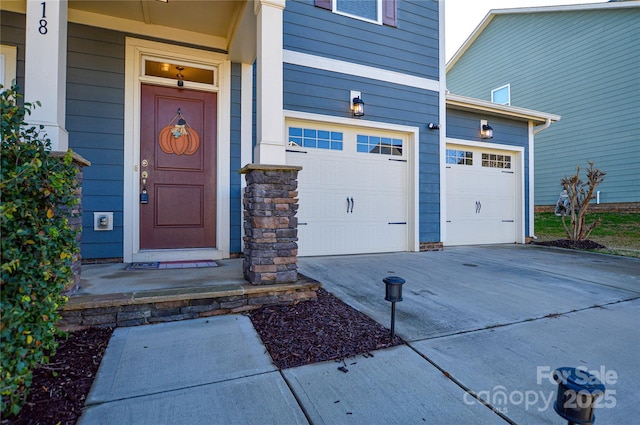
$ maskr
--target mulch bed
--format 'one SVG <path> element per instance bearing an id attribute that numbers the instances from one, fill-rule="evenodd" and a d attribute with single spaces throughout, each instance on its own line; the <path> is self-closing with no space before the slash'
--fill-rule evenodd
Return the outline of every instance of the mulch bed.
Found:
<path id="1" fill-rule="evenodd" d="M 50 358 L 50 363 L 42 366 L 34 371 L 32 383 L 26 403 L 17 417 L 3 418 L 2 425 L 71 425 L 75 424 L 80 415 L 112 332 L 110 328 L 93 328 L 69 333 L 68 339 L 61 339 L 55 355 Z"/>
<path id="2" fill-rule="evenodd" d="M 289 305 L 264 307 L 249 314 L 251 320 L 277 367 L 281 369 L 330 360 L 341 360 L 358 355 L 372 356 L 371 351 L 403 344 L 402 340 L 397 337 L 391 340 L 390 331 L 367 316 L 351 307 L 323 289 L 318 289 L 316 300 Z M 69 333 L 69 338 L 61 340 L 55 356 L 51 358 L 49 364 L 41 367 L 34 372 L 32 384 L 27 400 L 18 417 L 2 418 L 1 425 L 74 425 L 81 415 L 85 400 L 89 392 L 113 329 L 92 328 Z M 342 366 L 338 368 L 346 373 L 346 367 Z"/>
<path id="3" fill-rule="evenodd" d="M 535 245 L 549 246 L 556 247 L 571 249 L 584 250 L 593 250 L 606 249 L 606 247 L 602 245 L 590 240 L 586 240 L 574 241 L 567 239 L 559 239 L 559 240 L 539 242 L 534 242 Z"/>
<path id="4" fill-rule="evenodd" d="M 367 316 L 351 307 L 323 289 L 318 289 L 317 300 L 282 306 L 266 306 L 249 314 L 253 324 L 277 367 L 283 369 L 330 360 L 340 360 L 361 354 L 369 356 L 371 351 L 404 343 L 398 336 L 391 341 L 390 331 Z"/>

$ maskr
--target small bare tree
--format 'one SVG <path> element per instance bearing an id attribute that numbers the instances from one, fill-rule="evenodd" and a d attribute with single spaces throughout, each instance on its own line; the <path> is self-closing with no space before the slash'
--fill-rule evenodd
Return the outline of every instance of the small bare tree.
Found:
<path id="1" fill-rule="evenodd" d="M 594 228 L 598 226 L 601 222 L 600 218 L 587 226 L 585 223 L 585 218 L 587 210 L 595 192 L 595 188 L 603 181 L 606 173 L 597 168 L 594 168 L 594 162 L 588 161 L 589 167 L 587 171 L 587 182 L 583 182 L 580 176 L 581 168 L 579 164 L 574 175 L 561 179 L 561 184 L 567 192 L 570 203 L 570 224 L 568 227 L 565 221 L 565 214 L 562 214 L 562 222 L 568 238 L 573 241 L 586 240 Z"/>

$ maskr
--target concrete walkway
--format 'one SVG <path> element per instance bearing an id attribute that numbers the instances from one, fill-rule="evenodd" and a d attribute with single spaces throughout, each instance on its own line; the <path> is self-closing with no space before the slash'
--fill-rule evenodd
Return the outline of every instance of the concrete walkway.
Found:
<path id="1" fill-rule="evenodd" d="M 442 252 L 307 258 L 300 259 L 300 272 L 323 283 L 324 288 L 388 327 L 390 304 L 384 300 L 384 276 L 397 275 L 405 279 L 402 302 L 397 304 L 396 331 L 409 345 L 374 352 L 374 357 L 346 359 L 344 363 L 329 362 L 277 371 L 247 317 L 234 315 L 115 330 L 79 424 L 350 424 L 491 424 L 495 423 L 566 424 L 553 410 L 557 385 L 548 377 L 559 366 L 584 367 L 599 374 L 608 389 L 596 410 L 597 424 L 634 423 L 640 414 L 638 387 L 640 380 L 640 260 L 520 245 L 448 248 Z M 473 397 L 473 393 L 492 406 L 492 410 Z M 346 365 L 347 373 L 337 370 Z"/>

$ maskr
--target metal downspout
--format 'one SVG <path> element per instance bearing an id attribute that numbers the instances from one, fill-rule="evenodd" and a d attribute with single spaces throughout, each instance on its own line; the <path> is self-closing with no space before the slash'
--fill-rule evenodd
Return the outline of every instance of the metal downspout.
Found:
<path id="1" fill-rule="evenodd" d="M 534 136 L 546 129 L 551 125 L 551 119 L 547 117 L 545 124 L 542 125 L 537 127 L 533 128 L 532 132 Z M 533 240 L 537 240 L 537 236 L 534 234 L 532 234 L 531 237 Z"/>
<path id="2" fill-rule="evenodd" d="M 547 118 L 545 124 L 541 126 L 535 127 L 533 130 L 533 134 L 534 136 L 540 132 L 548 128 L 551 124 L 551 119 L 549 118 Z"/>

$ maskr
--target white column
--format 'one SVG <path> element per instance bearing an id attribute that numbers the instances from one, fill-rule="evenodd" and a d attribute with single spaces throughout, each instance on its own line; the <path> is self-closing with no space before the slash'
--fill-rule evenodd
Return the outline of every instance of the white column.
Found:
<path id="1" fill-rule="evenodd" d="M 48 136 L 51 140 L 51 150 L 56 151 L 66 151 L 68 147 L 68 134 L 65 129 L 66 95 L 67 37 L 67 0 L 27 0 L 27 14 L 25 60 L 25 102 L 31 102 L 40 101 L 41 106 L 34 109 L 31 115 L 27 117 L 27 122 L 31 125 L 43 125 Z"/>
<path id="2" fill-rule="evenodd" d="M 284 131 L 283 98 L 283 11 L 285 7 L 285 0 L 254 0 L 254 11 L 256 15 L 257 23 L 257 103 L 256 111 L 257 119 L 257 143 L 254 153 L 254 162 L 260 164 L 285 165 L 285 151 L 286 147 Z"/>

